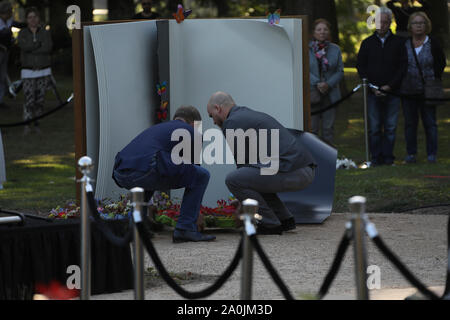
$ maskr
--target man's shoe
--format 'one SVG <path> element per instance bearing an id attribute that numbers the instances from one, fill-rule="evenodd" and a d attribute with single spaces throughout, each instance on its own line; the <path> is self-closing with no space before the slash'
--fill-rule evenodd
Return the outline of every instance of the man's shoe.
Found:
<path id="1" fill-rule="evenodd" d="M 282 221 L 281 220 L 281 225 L 282 231 L 288 231 L 296 229 L 296 225 L 295 220 L 293 217 Z"/>
<path id="2" fill-rule="evenodd" d="M 216 237 L 211 235 L 205 235 L 199 232 L 195 231 L 189 231 L 185 230 L 175 229 L 173 233 L 173 243 L 192 242 L 208 241 L 212 241 L 216 239 Z"/>
<path id="3" fill-rule="evenodd" d="M 260 235 L 282 235 L 282 231 L 283 231 L 281 224 L 280 226 L 271 227 L 271 228 L 264 226 L 261 225 L 257 226 L 257 234 Z"/>
<path id="4" fill-rule="evenodd" d="M 405 158 L 405 163 L 416 163 L 416 159 L 415 155 L 407 155 Z"/>

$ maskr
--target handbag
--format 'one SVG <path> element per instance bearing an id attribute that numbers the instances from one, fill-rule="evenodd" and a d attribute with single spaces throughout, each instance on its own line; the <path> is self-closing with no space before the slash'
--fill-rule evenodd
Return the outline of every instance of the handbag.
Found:
<path id="1" fill-rule="evenodd" d="M 411 46 L 416 63 L 422 80 L 424 86 L 424 90 L 423 94 L 425 99 L 444 99 L 444 93 L 442 81 L 443 80 L 435 78 L 433 79 L 425 79 L 423 73 L 422 69 L 418 60 L 418 59 L 413 43 L 411 38 Z M 427 105 L 434 105 L 438 104 L 437 101 L 430 100 L 426 100 L 425 103 Z"/>

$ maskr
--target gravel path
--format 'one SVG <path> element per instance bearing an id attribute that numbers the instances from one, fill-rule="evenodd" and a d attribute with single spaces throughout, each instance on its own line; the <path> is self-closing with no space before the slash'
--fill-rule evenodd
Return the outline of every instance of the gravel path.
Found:
<path id="1" fill-rule="evenodd" d="M 321 225 L 298 225 L 296 230 L 281 235 L 258 236 L 260 243 L 294 296 L 300 299 L 306 294 L 316 293 L 329 269 L 350 214 L 334 214 Z M 374 222 L 382 238 L 391 249 L 421 281 L 438 292 L 442 291 L 446 281 L 447 259 L 447 231 L 448 215 L 430 214 L 423 215 L 411 214 L 378 214 L 369 214 L 370 221 Z M 166 230 L 153 237 L 154 244 L 166 268 L 173 274 L 191 274 L 191 280 L 181 282 L 188 291 L 199 291 L 211 284 L 227 267 L 235 252 L 240 239 L 238 231 L 214 230 L 207 231 L 217 236 L 217 241 L 209 243 L 192 243 L 172 244 L 170 230 Z M 380 267 L 381 289 L 370 290 L 371 299 L 403 299 L 416 291 L 378 250 L 369 240 L 367 244 L 368 264 Z M 326 299 L 355 299 L 354 283 L 353 251 L 349 248 L 340 270 Z M 254 265 L 253 299 L 284 299 L 259 259 L 255 256 Z M 240 280 L 241 266 L 237 270 L 219 291 L 207 298 L 218 300 L 238 300 L 240 295 Z M 154 300 L 183 299 L 162 281 L 154 281 L 149 283 L 146 293 L 146 299 Z M 92 298 L 101 300 L 134 299 L 133 290 L 114 294 L 93 296 Z M 146 267 L 154 267 L 153 262 L 146 256 Z"/>

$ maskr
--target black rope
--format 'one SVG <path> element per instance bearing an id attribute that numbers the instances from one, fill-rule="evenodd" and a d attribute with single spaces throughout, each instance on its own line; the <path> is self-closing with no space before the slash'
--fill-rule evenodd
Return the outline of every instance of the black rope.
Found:
<path id="1" fill-rule="evenodd" d="M 128 219 L 129 223 L 129 227 L 124 237 L 120 237 L 114 234 L 106 224 L 104 220 L 100 216 L 97 210 L 96 202 L 92 192 L 86 192 L 89 207 L 91 215 L 94 219 L 95 225 L 108 240 L 110 242 L 116 246 L 121 247 L 127 247 L 132 240 L 133 234 L 132 235 L 133 228 L 132 219 Z"/>
<path id="2" fill-rule="evenodd" d="M 249 238 L 253 246 L 256 250 L 261 260 L 276 284 L 279 288 L 284 296 L 286 300 L 295 300 L 294 298 L 291 294 L 289 290 L 271 263 L 269 259 L 263 250 L 255 234 L 249 237 Z"/>
<path id="3" fill-rule="evenodd" d="M 22 122 L 7 124 L 0 124 L 0 128 L 16 127 L 21 126 L 27 125 L 34 122 L 39 120 L 60 110 L 71 102 L 71 99 L 68 99 L 68 100 L 61 104 L 55 108 L 44 113 L 43 114 L 32 119 L 27 120 Z"/>
<path id="4" fill-rule="evenodd" d="M 419 94 L 411 95 L 403 94 L 392 91 L 386 91 L 382 89 L 375 86 L 374 87 L 374 88 L 383 93 L 388 94 L 402 98 L 406 98 L 413 99 L 429 101 L 444 102 L 450 101 L 450 98 L 426 98 L 423 94 Z"/>
<path id="5" fill-rule="evenodd" d="M 332 265 L 317 295 L 319 299 L 323 299 L 327 293 L 339 270 L 348 248 L 349 247 L 351 238 L 348 231 L 346 231 L 340 242 L 339 246 Z"/>
<path id="6" fill-rule="evenodd" d="M 189 292 L 187 291 L 176 283 L 165 268 L 159 257 L 157 252 L 152 243 L 149 236 L 151 233 L 147 226 L 141 222 L 135 224 L 136 225 L 141 238 L 148 253 L 154 262 L 156 268 L 161 276 L 171 288 L 181 296 L 187 299 L 199 299 L 204 298 L 212 294 L 221 288 L 223 285 L 230 277 L 237 267 L 242 256 L 242 238 L 233 260 L 225 271 L 213 285 L 199 292 Z"/>
<path id="7" fill-rule="evenodd" d="M 360 89 L 358 88 L 357 90 L 356 88 L 350 92 L 339 100 L 328 106 L 324 108 L 317 111 L 311 112 L 311 114 L 312 116 L 320 114 L 325 112 L 336 107 L 344 101 L 351 97 L 354 94 Z"/>
<path id="8" fill-rule="evenodd" d="M 450 207 L 450 203 L 445 203 L 447 204 L 440 204 L 430 205 L 418 207 L 406 209 L 399 211 L 398 212 L 398 213 L 402 213 L 406 212 L 411 211 L 422 209 L 432 208 L 439 207 Z"/>
<path id="9" fill-rule="evenodd" d="M 440 299 L 436 294 L 426 288 L 426 286 L 416 278 L 398 258 L 390 250 L 385 244 L 382 240 L 379 235 L 375 236 L 372 239 L 375 244 L 378 248 L 385 256 L 389 260 L 393 263 L 403 276 L 425 296 L 432 300 L 436 300 Z"/>
<path id="10" fill-rule="evenodd" d="M 42 220 L 51 223 L 55 220 L 54 219 L 43 217 L 35 215 L 21 213 L 16 211 L 8 210 L 7 210 L 0 208 L 0 213 L 10 214 L 15 215 L 22 216 L 28 218 L 38 220 Z"/>

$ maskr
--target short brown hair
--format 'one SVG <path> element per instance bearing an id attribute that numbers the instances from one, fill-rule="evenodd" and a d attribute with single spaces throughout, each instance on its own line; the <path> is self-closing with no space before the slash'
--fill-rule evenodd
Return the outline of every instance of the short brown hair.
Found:
<path id="1" fill-rule="evenodd" d="M 202 120 L 200 112 L 194 107 L 192 106 L 180 106 L 182 107 L 178 108 L 174 115 L 173 119 L 179 118 L 183 119 L 187 122 L 189 123 L 193 123 L 196 121 L 200 121 Z"/>
<path id="2" fill-rule="evenodd" d="M 331 24 L 328 20 L 321 18 L 314 20 L 312 27 L 312 34 L 313 34 L 317 26 L 317 25 L 321 24 L 321 23 L 326 25 L 328 28 L 330 32 L 329 39 L 327 40 L 331 41 Z"/>
<path id="3" fill-rule="evenodd" d="M 425 12 L 421 11 L 419 11 L 412 14 L 411 15 L 408 21 L 407 31 L 411 32 L 411 23 L 414 18 L 418 16 L 420 16 L 425 19 L 426 27 L 425 33 L 427 34 L 430 34 L 432 30 L 432 25 L 431 21 Z"/>
<path id="4" fill-rule="evenodd" d="M 40 17 L 40 13 L 38 9 L 35 7 L 31 7 L 27 8 L 25 13 L 25 17 L 28 18 L 28 15 L 31 13 L 35 13 L 36 15 L 36 16 Z"/>

